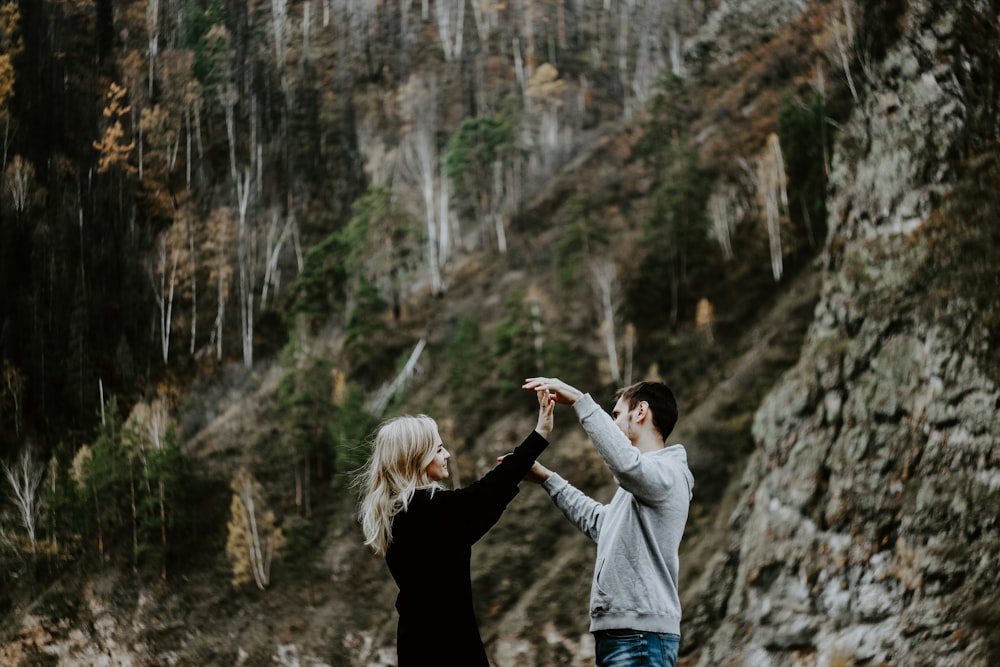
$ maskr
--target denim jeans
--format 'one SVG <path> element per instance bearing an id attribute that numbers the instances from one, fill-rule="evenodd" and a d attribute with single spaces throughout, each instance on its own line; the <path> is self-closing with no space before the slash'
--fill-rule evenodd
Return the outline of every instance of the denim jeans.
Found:
<path id="1" fill-rule="evenodd" d="M 625 629 L 599 631 L 594 633 L 596 642 L 596 667 L 675 667 L 679 649 L 680 636 L 675 634 L 650 632 Z"/>

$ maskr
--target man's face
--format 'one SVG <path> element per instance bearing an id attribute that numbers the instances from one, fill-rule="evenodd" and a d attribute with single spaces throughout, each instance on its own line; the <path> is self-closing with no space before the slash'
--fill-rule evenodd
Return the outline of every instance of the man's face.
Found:
<path id="1" fill-rule="evenodd" d="M 634 445 L 634 437 L 636 431 L 634 421 L 634 410 L 630 410 L 628 404 L 623 398 L 619 398 L 612 411 L 612 416 L 615 423 Z"/>

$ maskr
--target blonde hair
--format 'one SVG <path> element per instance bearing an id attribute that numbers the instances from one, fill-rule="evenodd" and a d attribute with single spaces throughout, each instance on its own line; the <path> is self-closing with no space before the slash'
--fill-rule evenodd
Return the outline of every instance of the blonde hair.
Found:
<path id="1" fill-rule="evenodd" d="M 420 488 L 439 488 L 438 484 L 429 478 L 426 471 L 433 458 L 440 443 L 437 424 L 432 418 L 422 414 L 414 416 L 407 415 L 393 418 L 382 423 L 376 432 L 369 462 L 361 469 L 357 482 L 362 489 L 359 513 L 366 544 L 378 555 L 385 555 L 391 541 L 392 521 L 398 513 L 406 510 L 416 490 Z"/>

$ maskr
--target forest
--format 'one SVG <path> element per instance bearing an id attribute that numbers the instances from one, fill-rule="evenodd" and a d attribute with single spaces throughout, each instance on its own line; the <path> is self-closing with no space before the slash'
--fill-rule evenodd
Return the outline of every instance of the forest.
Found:
<path id="1" fill-rule="evenodd" d="M 890 25 L 895 3 L 814 2 L 761 44 L 743 44 L 739 28 L 690 45 L 720 2 L 667 0 L 4 0 L 0 5 L 0 122 L 3 128 L 0 206 L 0 486 L 9 500 L 0 513 L 0 609 L 5 613 L 67 568 L 104 561 L 162 581 L 190 567 L 189 555 L 219 515 L 200 511 L 207 499 L 232 495 L 227 550 L 234 584 L 266 588 L 278 544 L 294 555 L 298 523 L 266 510 L 260 476 L 280 487 L 294 515 L 309 517 L 318 498 L 349 498 L 347 474 L 365 460 L 365 439 L 379 419 L 400 407 L 400 391 L 430 349 L 439 357 L 442 378 L 477 386 L 475 397 L 442 388 L 442 398 L 467 416 L 454 435 L 466 440 L 511 404 L 510 398 L 480 409 L 480 397 L 514 389 L 519 378 L 552 367 L 617 386 L 668 360 L 680 381 L 696 383 L 718 347 L 737 340 L 747 322 L 821 252 L 827 232 L 826 188 L 836 130 L 863 92 L 866 68 L 878 49 L 871 25 Z M 270 364 L 279 368 L 270 447 L 220 471 L 193 455 L 186 439 L 210 419 L 190 405 L 199 388 L 232 386 Z M 471 311 L 428 340 L 428 323 L 448 296 L 497 265 L 520 269 L 540 264 L 555 277 L 541 296 L 528 289 L 499 292 L 488 321 Z M 541 333 L 540 309 L 548 302 L 567 312 L 565 331 Z M 748 447 L 748 406 L 740 406 L 738 449 Z M 559 181 L 570 169 L 580 182 Z"/>

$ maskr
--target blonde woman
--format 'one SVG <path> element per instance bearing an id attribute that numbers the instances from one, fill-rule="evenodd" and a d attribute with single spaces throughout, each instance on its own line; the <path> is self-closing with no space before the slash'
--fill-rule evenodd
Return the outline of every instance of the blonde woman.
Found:
<path id="1" fill-rule="evenodd" d="M 473 608 L 470 566 L 472 546 L 495 524 L 518 491 L 518 484 L 548 444 L 547 438 L 552 429 L 554 402 L 546 391 L 538 391 L 539 412 L 536 428 L 515 450 L 479 480 L 462 489 L 448 490 L 439 483 L 449 476 L 448 463 L 450 456 L 441 439 L 435 421 L 426 415 L 396 417 L 383 423 L 376 432 L 372 455 L 360 478 L 363 492 L 360 508 L 360 517 L 367 545 L 384 558 L 399 590 L 396 605 L 398 614 L 397 649 L 398 667 L 422 667 L 432 664 L 442 667 L 489 667 Z"/>

